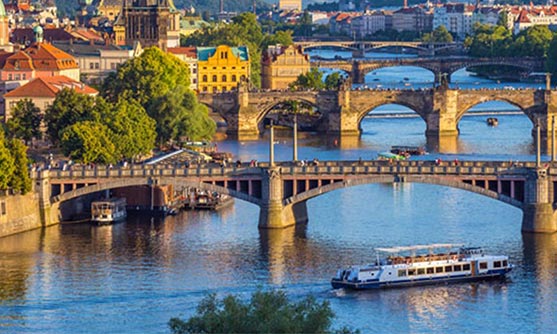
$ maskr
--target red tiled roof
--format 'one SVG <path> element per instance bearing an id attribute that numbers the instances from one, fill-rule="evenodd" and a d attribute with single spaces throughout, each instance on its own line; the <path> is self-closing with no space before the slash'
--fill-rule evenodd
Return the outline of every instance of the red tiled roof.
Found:
<path id="1" fill-rule="evenodd" d="M 48 43 L 34 43 L 23 51 L 33 59 L 33 63 L 36 69 L 41 70 L 56 70 L 73 69 L 79 67 L 74 57 L 68 54 Z"/>
<path id="2" fill-rule="evenodd" d="M 197 51 L 195 47 L 174 47 L 172 48 L 168 48 L 167 51 L 172 54 L 179 55 L 177 54 L 185 55 L 192 58 L 197 58 Z"/>
<path id="3" fill-rule="evenodd" d="M 5 70 L 33 70 L 34 68 L 31 57 L 23 52 L 21 51 L 11 55 L 7 58 L 2 69 Z"/>
<path id="4" fill-rule="evenodd" d="M 11 32 L 10 37 L 10 42 L 14 43 L 23 44 L 29 43 L 35 41 L 35 35 L 32 28 L 16 28 Z M 52 29 L 48 28 L 44 28 L 44 41 L 58 41 L 74 39 L 75 38 L 72 34 L 65 30 L 61 28 L 56 28 Z"/>
<path id="5" fill-rule="evenodd" d="M 76 93 L 91 95 L 96 95 L 98 91 L 80 82 L 76 81 L 64 76 L 53 76 L 55 77 L 41 78 L 37 78 L 22 86 L 17 88 L 12 91 L 5 94 L 4 97 L 25 98 L 55 98 L 58 92 L 65 88 L 73 89 Z"/>

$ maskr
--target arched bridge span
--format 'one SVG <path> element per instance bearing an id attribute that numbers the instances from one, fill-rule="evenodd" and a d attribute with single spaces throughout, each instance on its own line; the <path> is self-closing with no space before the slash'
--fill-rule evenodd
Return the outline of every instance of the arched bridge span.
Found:
<path id="1" fill-rule="evenodd" d="M 173 166 L 136 166 L 115 169 L 103 168 L 41 171 L 34 176 L 41 185 L 39 192 L 43 197 L 43 207 L 49 212 L 55 212 L 61 202 L 103 190 L 121 187 L 143 185 L 170 184 L 178 186 L 190 186 L 228 194 L 236 198 L 258 205 L 261 209 L 259 225 L 265 228 L 280 228 L 307 220 L 306 200 L 328 192 L 361 184 L 407 182 L 432 184 L 462 189 L 489 197 L 522 209 L 524 213 L 523 230 L 542 231 L 556 231 L 554 189 L 557 189 L 557 165 L 537 167 L 532 163 L 511 164 L 507 162 L 465 161 L 436 164 L 432 161 L 404 161 L 390 163 L 386 161 L 325 161 L 316 166 L 296 166 L 290 162 L 278 163 L 273 168 L 264 163 L 257 167 L 245 165 L 223 168 L 215 164 L 205 164 L 188 168 Z"/>

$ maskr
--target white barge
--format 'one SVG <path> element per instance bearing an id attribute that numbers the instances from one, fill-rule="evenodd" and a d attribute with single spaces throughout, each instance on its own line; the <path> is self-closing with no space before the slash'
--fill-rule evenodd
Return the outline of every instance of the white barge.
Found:
<path id="1" fill-rule="evenodd" d="M 126 198 L 110 198 L 108 199 L 95 201 L 91 203 L 91 219 L 94 223 L 101 224 L 108 224 L 119 221 L 123 220 L 127 217 L 126 204 Z"/>
<path id="2" fill-rule="evenodd" d="M 431 245 L 422 245 L 375 249 L 377 254 L 377 260 L 371 264 L 359 266 L 353 266 L 339 270 L 331 282 L 334 289 L 343 288 L 360 290 L 365 289 L 400 287 L 444 283 L 463 282 L 496 278 L 503 278 L 514 266 L 508 262 L 508 256 L 500 255 L 486 255 L 480 247 L 464 247 L 460 244 L 433 244 Z M 388 257 L 380 258 L 379 253 L 388 253 Z M 434 252 L 443 248 L 444 252 Z"/>

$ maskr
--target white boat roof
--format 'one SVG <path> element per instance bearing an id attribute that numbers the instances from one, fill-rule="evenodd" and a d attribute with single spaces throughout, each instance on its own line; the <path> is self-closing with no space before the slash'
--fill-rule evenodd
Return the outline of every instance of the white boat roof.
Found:
<path id="1" fill-rule="evenodd" d="M 437 243 L 439 244 L 420 245 L 406 246 L 402 246 L 387 248 L 375 248 L 375 250 L 380 252 L 395 253 L 407 251 L 412 251 L 428 249 L 441 248 L 452 248 L 461 247 L 465 245 L 463 244 L 457 244 L 441 243 Z"/>

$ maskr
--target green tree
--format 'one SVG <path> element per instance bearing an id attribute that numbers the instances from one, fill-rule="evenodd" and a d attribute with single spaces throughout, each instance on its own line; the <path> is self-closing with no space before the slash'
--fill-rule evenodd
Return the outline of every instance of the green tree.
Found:
<path id="1" fill-rule="evenodd" d="M 552 39 L 549 46 L 547 54 L 548 54 L 548 56 L 546 62 L 546 66 L 548 71 L 551 72 L 554 77 L 556 77 L 557 75 L 557 35 L 555 35 Z"/>
<path id="2" fill-rule="evenodd" d="M 13 111 L 12 118 L 8 119 L 7 126 L 10 135 L 24 140 L 27 142 L 31 141 L 33 138 L 42 139 L 41 124 L 43 117 L 40 109 L 29 99 L 25 99 L 18 101 Z"/>
<path id="3" fill-rule="evenodd" d="M 278 31 L 274 34 L 269 34 L 265 35 L 262 45 L 262 50 L 266 50 L 268 46 L 272 45 L 276 45 L 279 44 L 283 46 L 289 46 L 293 44 L 292 31 L 293 30 L 287 30 L 285 31 Z"/>
<path id="4" fill-rule="evenodd" d="M 145 110 L 137 101 L 120 99 L 114 107 L 113 111 L 107 121 L 107 125 L 113 134 L 112 141 L 116 148 L 115 156 L 119 159 L 134 159 L 139 155 L 148 153 L 155 147 L 156 133 L 156 122 L 148 116 Z"/>
<path id="5" fill-rule="evenodd" d="M 431 33 L 427 33 L 422 36 L 422 40 L 425 42 L 438 43 L 449 43 L 453 42 L 453 37 L 444 25 L 440 25 Z"/>
<path id="6" fill-rule="evenodd" d="M 10 182 L 12 180 L 12 176 L 16 168 L 14 163 L 14 159 L 7 144 L 4 132 L 1 126 L 0 129 L 0 190 L 5 190 L 9 188 Z"/>
<path id="7" fill-rule="evenodd" d="M 342 83 L 343 79 L 339 72 L 333 72 L 326 76 L 324 84 L 325 84 L 325 88 L 329 90 L 338 90 L 338 89 Z"/>
<path id="8" fill-rule="evenodd" d="M 66 88 L 59 92 L 54 101 L 46 110 L 44 119 L 46 124 L 48 136 L 53 143 L 59 143 L 60 139 L 60 133 L 67 127 L 76 124 L 77 122 L 89 120 L 94 121 L 99 121 L 105 117 L 110 109 L 110 107 L 104 99 L 83 94 L 80 94 L 71 89 Z"/>
<path id="9" fill-rule="evenodd" d="M 325 84 L 323 81 L 323 72 L 316 68 L 311 68 L 310 71 L 305 74 L 300 74 L 296 80 L 296 81 L 291 84 L 291 88 L 298 89 L 311 89 L 320 90 L 325 88 Z"/>
<path id="10" fill-rule="evenodd" d="M 549 30 L 548 26 L 536 25 L 521 32 L 517 35 L 512 47 L 515 55 L 519 56 L 538 57 L 545 57 L 554 34 Z"/>
<path id="11" fill-rule="evenodd" d="M 308 297 L 298 302 L 290 302 L 283 291 L 272 291 L 268 292 L 258 291 L 252 295 L 251 300 L 247 303 L 232 295 L 227 296 L 220 302 L 213 293 L 204 299 L 198 306 L 196 315 L 185 321 L 173 317 L 168 323 L 173 334 L 202 333 L 333 333 L 331 326 L 334 315 L 327 300 L 319 304 L 313 297 Z M 338 332 L 347 333 L 352 333 L 350 329 L 344 328 Z"/>
<path id="12" fill-rule="evenodd" d="M 115 155 L 116 149 L 111 139 L 113 135 L 110 129 L 100 122 L 87 120 L 76 123 L 62 130 L 60 138 L 61 140 L 60 145 L 63 151 L 64 155 L 78 162 L 85 163 L 96 163 L 107 164 L 116 162 L 117 158 Z"/>
<path id="13" fill-rule="evenodd" d="M 9 181 L 9 187 L 14 191 L 21 194 L 25 194 L 31 190 L 31 180 L 29 176 L 28 165 L 27 151 L 27 147 L 18 139 L 13 138 L 9 143 L 9 148 L 11 152 L 13 159 L 14 168 L 13 172 Z"/>
<path id="14" fill-rule="evenodd" d="M 103 82 L 102 93 L 105 98 L 112 103 L 116 103 L 120 97 L 137 100 L 149 113 L 150 108 L 154 101 L 180 85 L 186 87 L 190 85 L 190 71 L 186 64 L 174 56 L 166 53 L 155 47 L 145 48 L 143 53 L 139 56 L 126 62 L 118 68 L 117 72 L 110 76 Z"/>

